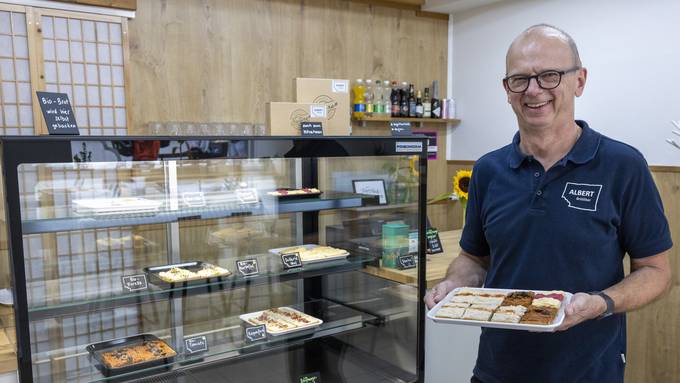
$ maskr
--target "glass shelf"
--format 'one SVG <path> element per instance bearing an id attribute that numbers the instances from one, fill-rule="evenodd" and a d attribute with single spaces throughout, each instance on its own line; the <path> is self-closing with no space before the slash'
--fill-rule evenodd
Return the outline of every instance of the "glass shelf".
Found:
<path id="1" fill-rule="evenodd" d="M 163 288 L 149 282 L 147 290 L 130 293 L 123 291 L 121 280 L 122 275 L 144 274 L 136 270 L 125 272 L 102 273 L 64 279 L 28 283 L 29 292 L 33 289 L 53 292 L 54 296 L 48 295 L 38 303 L 29 304 L 29 317 L 30 321 L 45 319 L 82 312 L 89 312 L 134 304 L 138 304 L 202 294 L 208 294 L 248 286 L 268 284 L 349 271 L 358 270 L 368 263 L 376 261 L 374 256 L 350 256 L 344 259 L 304 264 L 303 267 L 284 271 L 278 256 L 271 254 L 248 257 L 243 259 L 257 259 L 260 272 L 258 276 L 246 277 L 232 275 L 219 281 L 184 287 Z M 61 285 L 66 284 L 70 286 L 71 297 L 60 297 L 57 289 L 44 287 Z M 234 273 L 235 265 L 233 264 L 227 268 Z"/>
<path id="2" fill-rule="evenodd" d="M 376 199 L 377 196 L 342 192 L 328 192 L 317 198 L 303 198 L 278 201 L 274 198 L 264 198 L 259 204 L 252 206 L 240 205 L 184 209 L 169 211 L 163 211 L 153 214 L 133 214 L 110 216 L 106 215 L 96 216 L 77 216 L 70 212 L 61 211 L 62 218 L 55 218 L 24 220 L 22 224 L 23 234 L 33 234 L 79 230 L 168 223 L 192 219 L 201 220 L 225 218 L 234 216 L 279 214 L 339 209 L 361 207 L 367 201 Z"/>
<path id="3" fill-rule="evenodd" d="M 36 376 L 38 382 L 45 378 L 50 381 L 87 382 L 107 381 L 111 379 L 132 379 L 195 366 L 199 364 L 223 359 L 227 357 L 236 357 L 283 347 L 289 347 L 311 340 L 333 335 L 347 331 L 364 327 L 367 323 L 374 321 L 375 317 L 327 300 L 314 300 L 298 305 L 288 305 L 322 320 L 322 324 L 315 328 L 278 336 L 268 335 L 267 340 L 247 344 L 244 337 L 244 322 L 237 316 L 214 320 L 190 326 L 197 329 L 211 329 L 207 331 L 185 332 L 184 339 L 196 336 L 206 336 L 209 351 L 197 354 L 186 353 L 183 344 L 174 344 L 172 340 L 174 328 L 170 328 L 149 332 L 169 343 L 178 354 L 170 364 L 153 367 L 111 377 L 106 377 L 95 367 L 94 362 L 75 363 L 76 358 L 88 358 L 87 344 L 83 344 L 34 354 L 33 359 L 37 367 L 36 371 L 41 371 L 40 366 L 52 366 L 44 369 L 51 373 L 47 376 Z M 69 368 L 69 366 L 81 364 L 80 368 Z"/>

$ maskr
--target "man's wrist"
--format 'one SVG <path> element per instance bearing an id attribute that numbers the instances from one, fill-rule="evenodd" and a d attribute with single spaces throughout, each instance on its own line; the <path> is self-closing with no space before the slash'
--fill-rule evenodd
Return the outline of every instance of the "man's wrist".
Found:
<path id="1" fill-rule="evenodd" d="M 615 304 L 611 297 L 605 293 L 601 291 L 597 292 L 590 292 L 589 295 L 599 298 L 600 306 L 598 312 L 600 313 L 594 318 L 599 319 L 607 317 L 614 313 L 614 308 Z"/>

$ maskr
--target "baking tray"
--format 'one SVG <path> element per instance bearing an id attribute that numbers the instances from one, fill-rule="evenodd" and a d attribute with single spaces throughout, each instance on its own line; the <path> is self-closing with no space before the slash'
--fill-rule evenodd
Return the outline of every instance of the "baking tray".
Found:
<path id="1" fill-rule="evenodd" d="M 159 273 L 167 271 L 175 267 L 180 268 L 184 268 L 193 271 L 200 270 L 205 265 L 212 265 L 201 261 L 190 261 L 181 263 L 167 265 L 148 267 L 144 268 L 143 270 L 151 283 L 162 288 L 175 288 L 204 285 L 205 284 L 225 281 L 232 273 L 230 272 L 224 275 L 206 278 L 197 278 L 179 282 L 167 282 L 160 278 Z"/>
<path id="2" fill-rule="evenodd" d="M 266 196 L 273 198 L 278 198 L 278 200 L 287 200 L 307 198 L 317 198 L 324 192 L 320 191 L 317 193 L 298 194 L 292 195 L 272 195 L 267 192 Z M 279 188 L 277 189 L 270 192 L 285 190 L 299 190 L 305 188 Z"/>
<path id="3" fill-rule="evenodd" d="M 323 320 L 320 319 L 290 307 L 279 307 L 279 309 L 283 309 L 292 311 L 298 314 L 317 321 L 309 324 L 297 327 L 292 329 L 280 331 L 273 331 L 266 327 L 266 330 L 269 335 L 275 336 L 279 336 L 287 334 L 299 332 L 313 329 L 323 324 Z M 249 326 L 253 324 L 248 321 L 252 318 L 254 318 L 260 315 L 267 310 L 262 310 L 260 311 L 254 312 L 240 315 L 239 317 L 242 321 L 247 323 Z"/>
<path id="4" fill-rule="evenodd" d="M 477 291 L 487 293 L 508 293 L 520 291 L 530 291 L 536 293 L 541 293 L 546 294 L 550 291 L 534 290 L 500 289 L 460 287 L 453 290 L 443 299 L 439 302 L 431 309 L 427 312 L 427 317 L 435 322 L 442 323 L 449 323 L 463 325 L 505 329 L 526 330 L 536 332 L 554 332 L 563 322 L 565 315 L 565 308 L 574 295 L 565 291 L 563 300 L 557 315 L 552 324 L 548 325 L 525 324 L 519 323 L 509 323 L 469 320 L 460 319 L 442 318 L 435 317 L 436 312 L 454 296 L 458 291 L 465 290 Z"/>
<path id="5" fill-rule="evenodd" d="M 350 254 L 349 252 L 345 251 L 344 253 L 336 256 L 310 260 L 305 261 L 301 259 L 304 264 L 310 264 L 322 262 L 326 262 L 341 259 L 347 258 Z M 280 248 L 270 249 L 268 251 L 273 254 L 280 255 L 283 250 L 295 247 L 303 247 L 306 249 L 310 249 L 321 246 L 316 244 L 305 244 L 297 246 L 288 246 Z"/>
<path id="6" fill-rule="evenodd" d="M 162 365 L 172 363 L 176 355 L 170 356 L 136 364 L 117 368 L 109 368 L 101 359 L 101 354 L 105 352 L 114 350 L 119 348 L 137 345 L 146 341 L 160 341 L 166 343 L 172 350 L 176 352 L 167 342 L 151 334 L 141 334 L 133 336 L 92 344 L 85 347 L 97 369 L 101 371 L 104 376 L 109 376 L 127 373 L 148 368 Z"/>

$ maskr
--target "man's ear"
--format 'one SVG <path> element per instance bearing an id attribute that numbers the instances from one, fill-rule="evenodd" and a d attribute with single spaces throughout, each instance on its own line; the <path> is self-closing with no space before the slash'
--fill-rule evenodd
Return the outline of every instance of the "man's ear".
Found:
<path id="1" fill-rule="evenodd" d="M 509 89 L 505 80 L 502 80 L 502 84 L 504 89 L 506 93 L 506 98 L 508 103 L 510 104 L 510 93 Z"/>
<path id="2" fill-rule="evenodd" d="M 575 90 L 575 95 L 576 97 L 580 97 L 583 93 L 585 86 L 587 78 L 587 69 L 585 68 L 581 68 L 577 73 L 577 86 Z"/>

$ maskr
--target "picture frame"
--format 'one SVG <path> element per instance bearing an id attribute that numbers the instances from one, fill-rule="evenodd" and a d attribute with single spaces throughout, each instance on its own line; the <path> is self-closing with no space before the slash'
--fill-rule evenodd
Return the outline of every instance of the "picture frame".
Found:
<path id="1" fill-rule="evenodd" d="M 354 193 L 363 194 L 374 195 L 378 196 L 378 201 L 379 205 L 387 205 L 388 203 L 387 194 L 385 185 L 385 181 L 382 179 L 362 179 L 358 180 L 352 180 L 353 189 Z"/>

